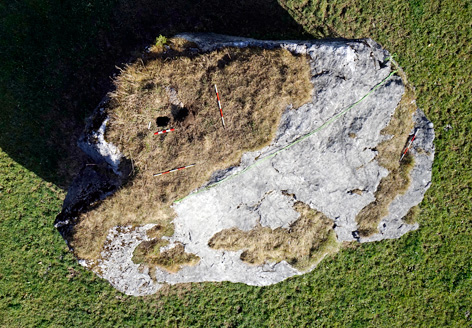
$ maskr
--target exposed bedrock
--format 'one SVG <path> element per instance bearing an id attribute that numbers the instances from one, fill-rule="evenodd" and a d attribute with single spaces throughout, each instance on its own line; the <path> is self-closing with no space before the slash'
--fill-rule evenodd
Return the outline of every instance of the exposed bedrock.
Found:
<path id="1" fill-rule="evenodd" d="M 370 39 L 346 41 L 265 41 L 209 34 L 184 34 L 180 36 L 195 43 L 201 52 L 226 47 L 283 47 L 294 53 L 309 56 L 313 86 L 312 101 L 296 109 L 287 109 L 282 116 L 275 139 L 269 146 L 259 151 L 244 154 L 239 166 L 214 173 L 209 185 L 218 184 L 211 188 L 202 188 L 173 206 L 177 215 L 174 221 L 175 231 L 166 249 L 182 244 L 187 253 L 195 254 L 200 259 L 196 265 L 183 266 L 176 273 L 157 268 L 150 269 L 132 261 L 133 252 L 140 242 L 149 239 L 145 231 L 153 226 L 115 228 L 111 231 L 101 258 L 95 263 L 85 263 L 119 290 L 131 295 L 143 295 L 155 293 L 161 284 L 210 281 L 242 282 L 251 285 L 269 285 L 310 270 L 341 241 L 367 242 L 399 237 L 408 232 L 418 228 L 418 224 L 404 219 L 412 207 L 420 203 L 431 182 L 431 170 L 434 153 L 434 136 L 433 125 L 418 108 L 405 124 L 409 127 L 401 144 L 408 144 L 408 136 L 417 133 L 408 156 L 411 167 L 407 171 L 403 190 L 392 196 L 386 207 L 384 215 L 375 221 L 374 234 L 359 234 L 358 214 L 369 204 L 376 204 L 379 185 L 392 172 L 379 163 L 382 145 L 396 137 L 385 132 L 405 93 L 405 84 L 398 75 L 389 76 L 394 69 L 388 53 Z M 243 236 L 251 241 L 251 231 L 259 231 L 262 238 L 281 238 L 279 247 L 286 247 L 288 254 L 300 235 L 290 235 L 301 221 L 321 214 L 332 235 L 325 233 L 317 255 L 307 255 L 311 260 L 310 265 L 299 266 L 289 257 L 268 252 L 266 261 L 250 263 L 242 256 L 247 249 L 242 245 L 217 247 L 209 243 L 215 235 L 225 233 L 229 236 Z M 96 124 L 95 128 L 87 132 L 83 140 L 83 147 L 97 163 L 107 163 L 111 183 L 104 177 L 98 185 L 89 186 L 90 181 L 95 180 L 96 169 L 86 168 L 70 190 L 56 224 L 64 229 L 70 225 L 68 214 L 80 210 L 79 202 L 95 201 L 100 198 L 99 193 L 113 192 L 119 184 L 121 169 L 129 168 L 129 164 L 124 165 L 117 149 L 102 143 L 98 133 L 103 124 Z M 347 112 L 329 124 L 323 125 L 337 114 L 349 108 Z M 407 106 L 415 106 L 413 99 Z M 87 198 L 86 193 L 96 193 Z M 396 160 L 400 160 L 401 150 Z"/>

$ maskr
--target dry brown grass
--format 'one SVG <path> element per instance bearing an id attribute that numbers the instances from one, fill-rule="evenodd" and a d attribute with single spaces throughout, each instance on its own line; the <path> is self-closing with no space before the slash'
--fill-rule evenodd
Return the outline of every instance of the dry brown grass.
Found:
<path id="1" fill-rule="evenodd" d="M 108 112 L 111 117 L 106 135 L 107 141 L 114 143 L 133 163 L 134 169 L 133 176 L 124 188 L 107 199 L 98 207 L 82 215 L 71 244 L 80 258 L 97 259 L 109 228 L 119 225 L 137 225 L 151 222 L 164 226 L 174 217 L 170 204 L 206 183 L 213 172 L 238 164 L 242 153 L 267 146 L 273 138 L 282 112 L 291 104 L 296 108 L 310 100 L 311 85 L 307 57 L 295 57 L 290 52 L 281 49 L 273 50 L 228 48 L 210 53 L 187 56 L 189 44 L 181 40 L 172 40 L 172 49 L 166 54 L 155 52 L 147 63 L 140 61 L 126 68 L 116 80 L 116 91 L 111 94 Z M 226 129 L 222 128 L 213 84 L 217 84 L 225 117 Z M 198 165 L 189 169 L 157 177 L 152 174 L 193 163 Z M 165 116 L 170 118 L 169 126 L 160 128 L 156 127 L 156 117 Z M 156 130 L 174 127 L 176 132 L 158 136 L 152 135 Z M 147 129 L 149 122 L 153 122 L 151 131 Z"/>
<path id="2" fill-rule="evenodd" d="M 392 135 L 392 138 L 379 144 L 377 148 L 378 154 L 376 158 L 380 165 L 389 170 L 389 174 L 381 180 L 375 195 L 376 200 L 368 205 L 359 212 L 356 218 L 360 236 L 367 237 L 378 232 L 378 225 L 383 217 L 388 216 L 388 208 L 392 201 L 399 195 L 404 193 L 408 189 L 410 182 L 410 177 L 409 173 L 414 165 L 413 157 L 408 154 L 400 164 L 399 159 L 413 125 L 412 115 L 416 109 L 414 91 L 407 83 L 404 95 L 387 127 L 384 128 L 381 133 L 385 135 Z"/>
<path id="3" fill-rule="evenodd" d="M 168 245 L 165 240 L 154 239 L 150 241 L 142 242 L 135 251 L 132 260 L 136 263 L 143 263 L 152 268 L 156 266 L 169 272 L 174 273 L 178 271 L 185 265 L 194 265 L 199 262 L 200 258 L 194 254 L 185 252 L 185 248 L 182 244 L 178 243 L 173 247 L 167 250 L 161 252 L 159 248 Z"/>
<path id="4" fill-rule="evenodd" d="M 407 224 L 414 224 L 416 221 L 417 216 L 418 216 L 420 211 L 419 206 L 413 206 L 408 212 L 403 219 L 403 223 L 404 222 Z"/>
<path id="5" fill-rule="evenodd" d="M 330 253 L 338 248 L 333 228 L 333 222 L 323 214 L 312 209 L 307 204 L 300 202 L 294 203 L 294 209 L 302 215 L 288 229 L 282 228 L 272 229 L 259 225 L 249 231 L 245 231 L 235 228 L 226 229 L 214 235 L 209 242 L 209 246 L 215 249 L 220 249 L 236 251 L 239 250 L 244 250 L 240 258 L 245 262 L 257 265 L 266 262 L 278 262 L 285 260 L 300 270 L 306 270 L 321 260 L 324 255 Z"/>
<path id="6" fill-rule="evenodd" d="M 165 239 L 162 239 L 163 236 L 169 236 L 173 234 L 173 225 L 170 221 L 165 226 L 157 225 L 146 232 L 147 235 L 151 240 L 141 242 L 134 251 L 132 260 L 136 263 L 143 263 L 152 269 L 156 266 L 169 272 L 177 272 L 184 265 L 193 265 L 199 263 L 199 257 L 190 253 L 186 253 L 183 245 L 179 243 L 174 247 L 161 253 L 160 248 L 163 247 L 168 246 L 169 242 Z"/>

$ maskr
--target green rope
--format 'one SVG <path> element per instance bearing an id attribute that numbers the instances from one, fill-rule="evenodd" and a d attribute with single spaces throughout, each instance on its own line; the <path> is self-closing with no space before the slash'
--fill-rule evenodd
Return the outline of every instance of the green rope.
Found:
<path id="1" fill-rule="evenodd" d="M 308 138 L 314 134 L 324 129 L 329 125 L 352 109 L 380 87 L 392 76 L 398 71 L 394 70 L 385 78 L 375 86 L 366 94 L 361 98 L 339 113 L 335 115 L 323 124 L 317 128 L 306 134 L 289 144 L 257 161 L 242 170 L 219 181 L 206 187 L 202 188 L 199 190 L 175 201 L 174 203 L 178 203 L 182 201 L 191 196 L 195 195 L 219 185 L 244 173 L 256 166 L 272 158 L 281 152 L 292 147 L 302 141 Z"/>
<path id="2" fill-rule="evenodd" d="M 385 61 L 389 61 L 393 60 L 398 57 L 397 53 L 394 53 L 390 55 L 391 56 L 386 57 Z"/>

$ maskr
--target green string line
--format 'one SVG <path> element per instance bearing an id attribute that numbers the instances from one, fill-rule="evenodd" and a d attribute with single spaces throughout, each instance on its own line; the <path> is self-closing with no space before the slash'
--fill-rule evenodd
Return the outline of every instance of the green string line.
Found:
<path id="1" fill-rule="evenodd" d="M 326 128 L 326 127 L 345 114 L 365 99 L 371 94 L 375 91 L 386 82 L 389 78 L 395 74 L 399 70 L 394 70 L 385 78 L 374 87 L 366 94 L 361 98 L 339 113 L 335 115 L 323 124 L 317 128 L 299 138 L 291 143 L 255 162 L 244 169 L 217 182 L 209 186 L 202 188 L 199 190 L 175 201 L 174 203 L 178 203 L 182 201 L 191 196 L 196 195 L 202 192 L 210 189 L 217 186 L 246 172 L 256 166 L 272 158 L 281 152 L 292 147 L 302 141 L 308 138 L 314 134 Z"/>
<path id="2" fill-rule="evenodd" d="M 389 61 L 393 60 L 398 57 L 397 53 L 392 53 L 390 56 L 386 57 L 385 61 Z"/>

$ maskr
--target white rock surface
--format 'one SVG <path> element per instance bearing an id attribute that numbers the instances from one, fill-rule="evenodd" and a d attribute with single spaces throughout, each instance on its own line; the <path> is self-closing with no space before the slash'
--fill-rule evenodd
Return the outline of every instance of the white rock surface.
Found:
<path id="1" fill-rule="evenodd" d="M 256 213 L 259 215 L 261 225 L 275 229 L 280 227 L 287 228 L 300 217 L 300 214 L 293 209 L 293 205 L 295 204 L 295 199 L 284 195 L 280 192 L 272 191 L 265 196 L 257 207 Z"/>
<path id="2" fill-rule="evenodd" d="M 199 190 L 174 206 L 177 216 L 174 222 L 176 231 L 169 241 L 182 243 L 187 251 L 202 258 L 196 266 L 185 266 L 175 274 L 156 269 L 156 280 L 152 280 L 146 270 L 142 271 L 131 260 L 132 253 L 140 241 L 147 238 L 144 232 L 149 226 L 110 232 L 110 243 L 99 265 L 99 274 L 125 293 L 132 295 L 152 294 L 164 283 L 174 284 L 186 282 L 221 281 L 241 282 L 251 285 L 269 285 L 301 273 L 284 261 L 260 266 L 253 266 L 240 261 L 241 251 L 236 252 L 211 249 L 208 245 L 209 239 L 222 230 L 234 227 L 250 231 L 257 223 L 272 228 L 287 227 L 300 216 L 292 207 L 296 200 L 301 201 L 331 218 L 339 241 L 353 241 L 357 227 L 355 219 L 359 211 L 374 200 L 374 194 L 381 179 L 389 173 L 377 163 L 375 147 L 389 136 L 383 136 L 379 133 L 388 123 L 404 92 L 401 78 L 394 76 L 331 125 L 271 157 L 269 156 L 322 125 L 332 117 L 364 97 L 375 86 L 390 75 L 391 69 L 387 53 L 371 40 L 351 41 L 264 41 L 215 35 L 180 35 L 196 43 L 201 49 L 208 51 L 227 46 L 257 46 L 269 48 L 283 47 L 295 53 L 309 55 L 312 74 L 313 100 L 299 108 L 285 111 L 274 142 L 264 149 L 243 155 L 240 166 L 215 173 L 211 183 L 230 177 L 212 188 Z M 412 174 L 412 184 L 405 194 L 397 197 L 390 207 L 390 213 L 379 225 L 380 233 L 368 238 L 361 238 L 362 242 L 398 237 L 419 226 L 405 224 L 402 219 L 409 209 L 420 202 L 431 181 L 431 168 L 434 150 L 432 143 L 434 136 L 431 124 L 419 110 L 416 116 L 416 125 L 420 132 L 414 145 L 415 165 Z M 354 190 L 362 190 L 361 194 L 350 192 Z"/>
<path id="3" fill-rule="evenodd" d="M 95 131 L 91 131 L 90 135 L 86 135 L 79 140 L 78 144 L 81 149 L 88 155 L 93 158 L 98 162 L 104 161 L 109 164 L 113 171 L 119 176 L 121 176 L 121 173 L 119 169 L 120 163 L 123 156 L 117 147 L 113 143 L 108 143 L 105 139 L 105 133 L 106 127 L 109 119 L 107 116 L 102 122 L 99 128 Z M 100 108 L 99 111 L 101 116 L 105 115 L 105 111 L 104 108 Z"/>
<path id="4" fill-rule="evenodd" d="M 146 235 L 146 231 L 154 226 L 152 223 L 144 226 L 133 229 L 132 227 L 115 227 L 111 229 L 107 237 L 104 249 L 101 254 L 101 258 L 98 262 L 94 269 L 101 277 L 106 279 L 117 289 L 129 295 L 138 296 L 152 294 L 156 292 L 161 285 L 154 282 L 150 277 L 148 268 L 134 263 L 132 260 L 133 252 L 141 241 L 149 240 Z"/>

